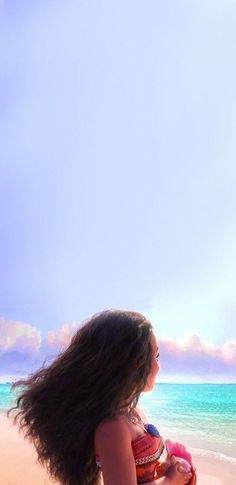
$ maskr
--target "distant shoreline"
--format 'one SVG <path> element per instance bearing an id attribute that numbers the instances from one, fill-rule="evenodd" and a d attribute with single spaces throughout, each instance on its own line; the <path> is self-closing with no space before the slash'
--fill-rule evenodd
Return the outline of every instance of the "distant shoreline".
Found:
<path id="1" fill-rule="evenodd" d="M 180 381 L 176 382 L 170 381 L 158 381 L 154 384 L 157 385 L 236 385 L 236 381 L 234 382 L 223 382 L 219 381 L 219 382 L 214 381 L 200 382 L 190 382 Z M 1 384 L 6 385 L 11 385 L 18 380 L 23 379 L 25 379 L 27 376 L 19 377 L 18 377 L 11 381 L 1 381 L 1 377 L 0 380 L 0 386 Z"/>

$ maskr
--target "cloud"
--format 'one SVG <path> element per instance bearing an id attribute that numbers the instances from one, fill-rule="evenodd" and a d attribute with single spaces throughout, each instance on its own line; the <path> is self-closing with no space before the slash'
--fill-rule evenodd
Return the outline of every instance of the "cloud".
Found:
<path id="1" fill-rule="evenodd" d="M 0 351 L 10 351 L 15 350 L 24 352 L 29 351 L 37 352 L 40 348 L 41 344 L 41 336 L 40 332 L 36 327 L 24 322 L 8 320 L 1 317 L 0 320 Z"/>
<path id="2" fill-rule="evenodd" d="M 20 377 L 26 376 L 30 373 L 35 371 L 41 367 L 45 361 L 46 365 L 49 365 L 51 361 L 55 359 L 59 352 L 63 351 L 69 344 L 72 336 L 79 324 L 75 322 L 67 323 L 63 324 L 61 328 L 57 331 L 49 331 L 46 338 L 42 338 L 39 330 L 35 327 L 24 322 L 12 321 L 0 317 L 0 382 L 12 381 Z"/>
<path id="3" fill-rule="evenodd" d="M 160 358 L 162 369 L 167 372 L 178 372 L 186 374 L 203 375 L 215 373 L 216 375 L 227 374 L 231 375 L 235 374 L 236 366 L 236 339 L 229 340 L 220 346 L 202 340 L 200 336 L 196 333 L 186 333 L 182 339 L 175 341 L 171 337 L 164 335 L 159 338 L 160 354 Z"/>
<path id="4" fill-rule="evenodd" d="M 234 339 L 232 339 L 224 344 L 222 347 L 222 357 L 226 363 L 235 367 L 236 367 L 236 340 Z"/>
<path id="5" fill-rule="evenodd" d="M 13 350 L 9 351 L 0 353 L 0 367 L 1 371 L 0 378 L 0 382 L 6 382 L 6 380 L 13 380 L 8 376 L 13 376 L 20 377 L 28 374 L 36 370 L 42 366 L 43 360 L 40 354 L 31 354 L 21 351 Z M 2 377 L 5 376 L 5 379 Z"/>
<path id="6" fill-rule="evenodd" d="M 161 371 L 160 378 L 167 380 L 171 378 L 175 381 L 183 376 L 185 381 L 207 380 L 211 381 L 218 380 L 223 382 L 235 380 L 236 360 L 236 340 L 232 339 L 227 341 L 221 345 L 215 345 L 202 339 L 198 333 L 190 332 L 183 335 L 182 339 L 176 340 L 166 334 L 159 337 Z M 0 361 L 1 375 L 13 375 L 26 374 L 40 367 L 46 359 L 46 361 L 53 359 L 70 344 L 71 338 L 80 325 L 77 321 L 73 321 L 69 323 L 65 323 L 57 330 L 52 330 L 48 332 L 45 338 L 41 338 L 40 331 L 35 327 L 24 322 L 12 321 L 0 317 Z"/>
<path id="7" fill-rule="evenodd" d="M 197 333 L 191 332 L 184 334 L 183 338 L 179 340 L 175 340 L 169 336 L 163 335 L 159 340 L 161 357 L 160 358 L 162 369 L 168 372 L 178 371 L 181 373 L 196 375 L 204 375 L 207 373 L 213 374 L 215 373 L 221 375 L 222 373 L 231 374 L 235 373 L 236 363 L 236 340 L 232 339 L 219 346 L 209 342 L 204 341 Z M 48 332 L 45 342 L 49 349 L 55 350 L 64 349 L 69 345 L 72 336 L 78 327 L 78 322 L 64 323 L 58 331 L 52 331 Z"/>
<path id="8" fill-rule="evenodd" d="M 59 331 L 49 331 L 46 338 L 46 344 L 51 348 L 60 348 L 58 347 L 64 348 L 68 346 L 71 340 L 71 338 L 75 331 L 78 326 L 78 323 L 74 322 L 68 323 L 64 323 Z"/>
<path id="9" fill-rule="evenodd" d="M 0 321 L 0 382 L 15 380 L 12 378 L 26 375 L 40 367 L 43 361 L 43 358 L 40 352 L 42 343 L 42 340 L 40 332 L 36 327 L 25 322 L 9 320 L 2 317 Z"/>

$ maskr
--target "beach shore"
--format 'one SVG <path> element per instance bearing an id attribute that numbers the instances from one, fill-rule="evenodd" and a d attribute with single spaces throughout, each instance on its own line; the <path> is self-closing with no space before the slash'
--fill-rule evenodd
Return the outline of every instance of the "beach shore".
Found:
<path id="1" fill-rule="evenodd" d="M 53 480 L 48 476 L 46 471 L 37 462 L 36 454 L 32 445 L 26 441 L 9 419 L 4 414 L 0 414 L 0 469 L 1 485 L 59 485 L 59 483 Z M 223 463 L 217 463 L 209 452 L 205 454 L 199 451 L 190 449 L 199 475 L 197 485 L 232 485 L 234 482 L 232 471 L 225 467 Z"/>

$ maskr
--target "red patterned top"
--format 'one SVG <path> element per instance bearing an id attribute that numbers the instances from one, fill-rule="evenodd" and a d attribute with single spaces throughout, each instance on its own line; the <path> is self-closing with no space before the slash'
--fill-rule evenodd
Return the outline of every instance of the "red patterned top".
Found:
<path id="1" fill-rule="evenodd" d="M 147 427 L 147 432 L 143 435 L 135 440 L 131 443 L 135 461 L 137 478 L 137 484 L 139 485 L 150 482 L 154 480 L 163 476 L 164 472 L 160 458 L 164 450 L 164 441 L 156 429 L 153 425 L 146 425 Z M 148 430 L 148 426 L 150 426 L 155 429 L 157 435 L 155 435 Z M 98 455 L 96 458 L 96 462 L 99 467 L 101 466 Z"/>
<path id="2" fill-rule="evenodd" d="M 161 463 L 160 458 L 164 450 L 164 439 L 160 436 L 154 436 L 148 432 L 131 443 L 134 456 L 136 468 L 137 480 L 137 484 L 141 485 L 152 481 L 163 476 L 163 472 Z"/>

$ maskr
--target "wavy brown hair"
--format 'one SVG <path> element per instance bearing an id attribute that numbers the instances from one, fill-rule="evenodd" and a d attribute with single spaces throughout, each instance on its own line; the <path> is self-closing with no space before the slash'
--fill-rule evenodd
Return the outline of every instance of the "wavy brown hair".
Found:
<path id="1" fill-rule="evenodd" d="M 64 485 L 94 485 L 99 483 L 100 472 L 95 462 L 94 435 L 97 426 L 103 419 L 114 417 L 123 409 L 135 406 L 146 384 L 151 368 L 151 360 L 152 352 L 150 339 L 152 326 L 144 316 L 137 312 L 117 310 L 108 310 L 95 315 L 84 323 L 74 335 L 68 348 L 63 352 L 47 367 L 43 367 L 23 380 L 19 380 L 12 385 L 12 389 L 23 385 L 23 389 L 16 401 L 16 406 L 8 410 L 8 415 L 14 411 L 14 421 L 36 448 L 39 463 L 46 467 L 50 475 Z"/>

